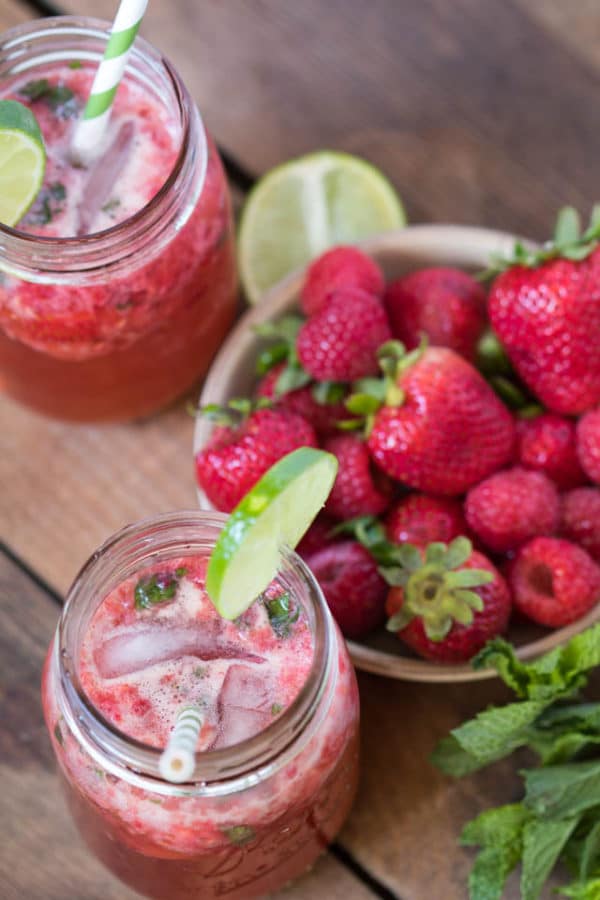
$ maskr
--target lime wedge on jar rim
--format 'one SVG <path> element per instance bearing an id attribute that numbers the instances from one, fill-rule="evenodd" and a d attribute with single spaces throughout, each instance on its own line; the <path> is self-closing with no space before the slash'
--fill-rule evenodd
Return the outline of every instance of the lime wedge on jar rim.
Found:
<path id="1" fill-rule="evenodd" d="M 240 220 L 238 242 L 238 257 L 241 280 L 248 300 L 252 303 L 258 302 L 266 291 L 285 276 L 336 244 L 354 243 L 375 234 L 405 226 L 406 218 L 402 203 L 391 183 L 376 167 L 357 157 L 342 152 L 320 151 L 293 160 L 275 168 L 260 179 L 247 198 Z"/>
<path id="2" fill-rule="evenodd" d="M 2 100 L 0 104 L 0 223 L 10 226 L 16 225 L 33 203 L 43 183 L 46 161 L 46 154 L 40 128 L 33 114 L 27 107 L 16 101 Z"/>
<path id="3" fill-rule="evenodd" d="M 211 554 L 206 575 L 206 589 L 219 614 L 226 619 L 233 620 L 243 613 L 274 578 L 280 566 L 282 545 L 294 549 L 324 504 L 334 482 L 337 470 L 337 460 L 332 454 L 309 447 L 301 447 L 285 456 L 272 466 L 243 498 L 229 516 Z"/>

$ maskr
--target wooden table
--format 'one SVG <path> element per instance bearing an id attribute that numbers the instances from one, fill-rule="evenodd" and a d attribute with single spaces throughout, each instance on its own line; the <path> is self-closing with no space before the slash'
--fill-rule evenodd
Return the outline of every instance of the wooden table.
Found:
<path id="1" fill-rule="evenodd" d="M 169 0 L 152 0 L 142 31 L 176 61 L 224 152 L 234 192 L 238 200 L 261 172 L 290 156 L 327 146 L 361 154 L 386 170 L 405 199 L 410 220 L 484 224 L 542 238 L 548 233 L 557 207 L 569 201 L 585 212 L 598 197 L 600 20 L 598 0 L 566 4 L 558 0 L 327 0 Z M 101 900 L 133 897 L 84 851 L 58 796 L 52 756 L 42 722 L 38 686 L 43 655 L 58 616 L 61 598 L 79 566 L 100 542 L 127 522 L 159 511 L 196 504 L 191 463 L 192 422 L 181 403 L 148 421 L 107 427 L 76 427 L 48 421 L 0 397 L 0 517 L 4 547 L 0 557 L 0 786 L 0 893 L 4 900 Z M 514 766 L 508 762 L 457 784 L 441 776 L 426 760 L 437 739 L 465 717 L 506 695 L 497 683 L 451 687 L 418 686 L 359 675 L 362 703 L 362 782 L 355 810 L 336 844 L 310 874 L 284 893 L 291 900 L 367 900 L 374 897 L 419 900 L 464 898 L 471 855 L 455 844 L 462 823 L 485 806 L 511 800 L 519 789 Z M 52 10 L 46 0 L 0 0 L 0 30 Z M 114 0 L 72 0 L 68 10 L 112 17 Z M 518 898 L 517 881 L 512 881 L 506 897 Z"/>

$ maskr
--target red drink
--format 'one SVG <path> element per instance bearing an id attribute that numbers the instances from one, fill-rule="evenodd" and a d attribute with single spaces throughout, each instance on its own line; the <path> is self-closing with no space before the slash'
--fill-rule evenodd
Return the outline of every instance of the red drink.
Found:
<path id="1" fill-rule="evenodd" d="M 0 226 L 0 384 L 15 398 L 47 414 L 74 420 L 121 419 L 144 415 L 171 401 L 205 372 L 234 315 L 236 283 L 230 203 L 221 164 L 190 97 L 174 70 L 145 41 L 137 40 L 130 67 L 117 92 L 109 128 L 97 163 L 84 170 L 73 165 L 69 153 L 75 126 L 82 111 L 105 40 L 104 31 L 63 17 L 41 27 L 36 22 L 7 33 L 0 47 L 0 98 L 15 99 L 32 107 L 44 135 L 48 159 L 44 185 L 34 205 L 15 230 Z"/>
<path id="2" fill-rule="evenodd" d="M 132 526 L 110 541 L 83 569 L 73 587 L 45 668 L 43 690 L 45 715 L 74 816 L 89 847 L 120 878 L 148 897 L 182 900 L 190 898 L 244 900 L 276 890 L 310 866 L 339 830 L 351 806 L 356 786 L 358 703 L 354 674 L 344 644 L 310 573 L 295 555 L 284 556 L 280 573 L 268 592 L 233 624 L 220 619 L 204 592 L 205 564 L 223 519 L 199 513 L 186 513 Z M 194 783 L 174 786 L 158 775 L 158 759 L 181 707 L 191 703 L 203 709 Z"/>

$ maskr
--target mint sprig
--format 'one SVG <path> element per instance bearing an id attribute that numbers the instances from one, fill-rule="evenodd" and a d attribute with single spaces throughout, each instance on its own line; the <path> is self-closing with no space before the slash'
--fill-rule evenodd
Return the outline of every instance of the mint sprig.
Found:
<path id="1" fill-rule="evenodd" d="M 560 893 L 576 900 L 600 900 L 600 752 L 600 703 L 581 701 L 580 694 L 586 685 L 589 673 L 600 664 L 600 623 L 571 639 L 567 644 L 528 664 L 518 660 L 512 647 L 500 638 L 490 642 L 473 661 L 476 668 L 493 667 L 519 698 L 516 702 L 484 711 L 457 728 L 437 745 L 432 760 L 444 773 L 462 776 L 511 754 L 517 747 L 527 746 L 539 756 L 540 766 L 524 771 L 523 801 L 484 812 L 464 827 L 461 844 L 480 847 L 469 878 L 470 900 L 500 900 L 508 874 L 521 862 L 521 900 L 536 900 L 557 862 L 564 861 L 576 879 Z"/>

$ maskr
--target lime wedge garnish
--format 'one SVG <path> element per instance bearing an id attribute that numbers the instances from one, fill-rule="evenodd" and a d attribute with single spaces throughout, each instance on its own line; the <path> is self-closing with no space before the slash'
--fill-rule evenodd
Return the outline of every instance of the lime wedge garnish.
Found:
<path id="1" fill-rule="evenodd" d="M 46 161 L 46 155 L 41 131 L 33 113 L 27 107 L 16 101 L 2 100 L 0 104 L 0 223 L 10 226 L 16 225 L 33 203 L 43 183 Z"/>
<path id="2" fill-rule="evenodd" d="M 295 547 L 325 502 L 334 481 L 337 469 L 337 460 L 331 453 L 303 446 L 285 456 L 272 466 L 243 498 L 228 518 L 211 554 L 206 575 L 206 589 L 219 614 L 230 621 L 242 614 L 274 578 L 280 565 L 280 553 L 282 545 Z"/>
<path id="3" fill-rule="evenodd" d="M 239 227 L 238 251 L 241 280 L 249 301 L 256 304 L 265 291 L 286 275 L 336 244 L 353 243 L 376 234 L 403 226 L 406 222 L 403 206 L 392 185 L 377 168 L 363 160 L 345 153 L 323 151 L 310 154 L 281 165 L 267 173 L 252 190 L 244 206 Z"/>

